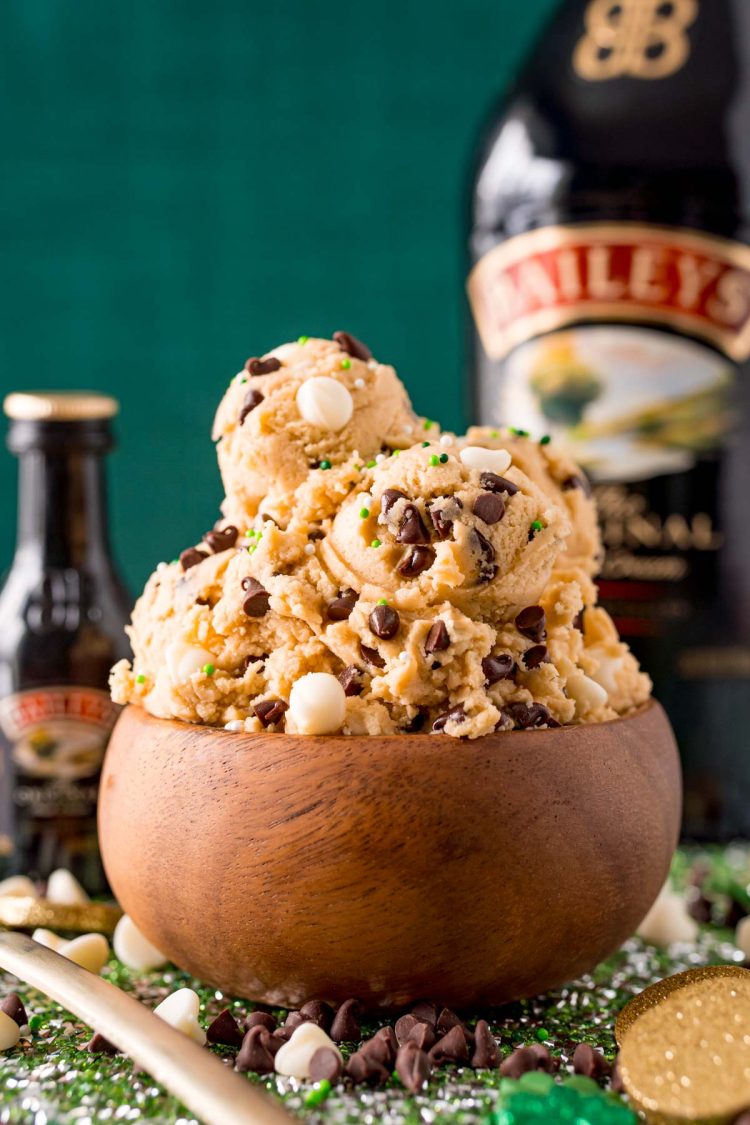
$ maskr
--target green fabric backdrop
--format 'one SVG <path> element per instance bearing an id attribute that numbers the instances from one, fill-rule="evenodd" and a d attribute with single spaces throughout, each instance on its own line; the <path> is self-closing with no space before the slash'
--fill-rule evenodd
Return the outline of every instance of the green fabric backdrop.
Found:
<path id="1" fill-rule="evenodd" d="M 98 388 L 122 399 L 118 451 L 112 463 L 112 523 L 116 549 L 134 591 L 159 558 L 169 558 L 198 537 L 215 519 L 220 487 L 209 433 L 213 412 L 226 383 L 246 358 L 288 338 L 347 328 L 369 341 L 379 357 L 397 364 L 420 410 L 455 425 L 463 423 L 464 209 L 467 170 L 478 126 L 555 0 L 276 0 L 275 4 L 249 0 L 5 0 L 0 13 L 0 110 L 2 117 L 0 352 L 0 389 Z M 10 455 L 0 453 L 0 515 L 8 532 L 0 549 L 0 568 L 10 559 L 15 521 L 15 469 Z"/>

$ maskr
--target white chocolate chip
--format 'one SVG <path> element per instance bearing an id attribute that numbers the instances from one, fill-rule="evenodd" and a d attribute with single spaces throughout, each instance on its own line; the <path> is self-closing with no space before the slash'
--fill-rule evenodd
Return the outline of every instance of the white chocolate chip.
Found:
<path id="1" fill-rule="evenodd" d="M 353 401 L 350 392 L 343 384 L 328 376 L 315 376 L 302 383 L 297 391 L 296 402 L 300 413 L 304 420 L 312 425 L 336 432 L 344 428 L 352 417 L 353 409 Z"/>
<path id="2" fill-rule="evenodd" d="M 359 389 L 363 389 L 365 386 L 365 381 L 362 377 L 355 379 L 354 384 L 355 388 Z"/>
<path id="3" fill-rule="evenodd" d="M 689 915 L 685 898 L 673 891 L 667 882 L 648 913 L 638 928 L 637 933 L 646 941 L 659 946 L 667 946 L 677 942 L 691 943 L 696 940 L 698 933 L 698 926 L 694 919 Z"/>
<path id="4" fill-rule="evenodd" d="M 735 936 L 735 944 L 740 951 L 741 949 L 746 961 L 750 959 L 750 915 L 741 919 L 736 927 Z"/>
<path id="5" fill-rule="evenodd" d="M 47 900 L 54 903 L 68 905 L 82 905 L 90 902 L 89 897 L 81 886 L 77 879 L 68 870 L 60 868 L 52 872 L 48 879 L 46 893 Z"/>
<path id="6" fill-rule="evenodd" d="M 289 715 L 297 732 L 304 734 L 321 734 L 332 733 L 340 729 L 346 714 L 346 697 L 342 686 L 333 674 L 322 673 L 309 673 L 299 678 L 292 687 L 289 700 Z"/>
<path id="7" fill-rule="evenodd" d="M 0 1051 L 4 1051 L 15 1047 L 18 1043 L 20 1039 L 20 1029 L 18 1024 L 8 1015 L 4 1012 L 0 1010 Z"/>
<path id="8" fill-rule="evenodd" d="M 48 929 L 38 928 L 32 932 L 32 939 L 45 947 L 57 952 L 61 952 L 62 948 L 67 944 L 66 940 Z"/>
<path id="9" fill-rule="evenodd" d="M 160 967 L 168 961 L 167 957 L 151 943 L 137 927 L 131 918 L 125 914 L 118 922 L 113 935 L 113 948 L 116 956 L 129 968 L 140 971 L 150 971 Z"/>
<path id="10" fill-rule="evenodd" d="M 617 676 L 623 665 L 623 656 L 600 655 L 596 650 L 594 645 L 589 651 L 598 661 L 596 669 L 592 673 L 592 677 L 609 695 L 617 693 Z"/>
<path id="11" fill-rule="evenodd" d="M 182 1032 L 202 1046 L 206 1044 L 206 1035 L 198 1020 L 199 1006 L 200 1002 L 197 993 L 188 988 L 182 988 L 171 994 L 154 1009 L 154 1014 L 176 1029 Z"/>
<path id="12" fill-rule="evenodd" d="M 103 935 L 95 933 L 87 933 L 79 936 L 63 944 L 58 951 L 65 957 L 81 967 L 95 974 L 99 974 L 109 958 L 109 946 Z"/>
<path id="13" fill-rule="evenodd" d="M 238 732 L 244 730 L 245 725 L 244 720 L 238 719 L 227 722 L 224 726 L 225 731 Z"/>
<path id="14" fill-rule="evenodd" d="M 608 702 L 608 692 L 598 683 L 579 670 L 570 674 L 566 683 L 566 689 L 568 696 L 576 702 L 576 709 L 584 711 L 593 710 L 604 705 Z"/>
<path id="15" fill-rule="evenodd" d="M 205 649 L 180 642 L 173 642 L 166 647 L 165 656 L 168 670 L 173 683 L 178 684 L 186 681 L 195 673 L 200 671 L 205 664 L 213 663 L 214 657 L 212 653 Z"/>
<path id="16" fill-rule="evenodd" d="M 512 460 L 510 453 L 502 449 L 495 450 L 477 446 L 471 446 L 461 450 L 460 459 L 467 468 L 481 472 L 488 471 L 501 475 L 510 467 Z"/>
<path id="17" fill-rule="evenodd" d="M 36 899 L 39 897 L 35 885 L 28 876 L 19 875 L 17 876 L 12 876 L 0 882 L 0 897 L 28 897 Z"/>
<path id="18" fill-rule="evenodd" d="M 310 1077 L 310 1063 L 313 1056 L 320 1047 L 332 1048 L 341 1060 L 341 1055 L 334 1043 L 322 1028 L 312 1022 L 306 1022 L 297 1027 L 288 1041 L 282 1045 L 276 1054 L 274 1062 L 275 1069 L 278 1074 L 299 1079 L 306 1079 Z"/>

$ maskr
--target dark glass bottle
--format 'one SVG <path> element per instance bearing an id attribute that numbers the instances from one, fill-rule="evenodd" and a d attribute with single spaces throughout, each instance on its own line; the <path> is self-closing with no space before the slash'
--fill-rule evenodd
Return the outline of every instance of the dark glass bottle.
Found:
<path id="1" fill-rule="evenodd" d="M 488 125 L 473 183 L 469 294 L 476 328 L 472 367 L 476 414 L 482 422 L 511 424 L 535 433 L 550 432 L 567 444 L 595 481 L 607 554 L 601 580 L 602 599 L 655 682 L 655 692 L 668 709 L 681 745 L 686 783 L 685 830 L 696 837 L 750 836 L 750 372 L 750 237 L 750 3 L 740 0 L 566 0 L 543 33 L 520 77 Z"/>
<path id="2" fill-rule="evenodd" d="M 118 407 L 114 399 L 92 394 L 12 394 L 4 402 L 9 419 L 8 446 L 19 458 L 18 527 L 16 553 L 0 594 L 0 870 L 43 878 L 59 865 L 72 871 L 91 894 L 107 887 L 97 849 L 95 809 L 101 761 L 116 712 L 106 688 L 111 664 L 130 653 L 124 630 L 131 602 L 111 557 L 107 529 L 104 455 L 112 448 L 111 419 Z"/>

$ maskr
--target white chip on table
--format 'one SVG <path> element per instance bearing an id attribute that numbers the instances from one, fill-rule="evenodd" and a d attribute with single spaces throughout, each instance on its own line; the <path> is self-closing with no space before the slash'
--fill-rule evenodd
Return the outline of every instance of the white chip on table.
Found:
<path id="1" fill-rule="evenodd" d="M 114 952 L 118 959 L 129 968 L 139 971 L 149 971 L 161 967 L 169 960 L 140 930 L 128 915 L 124 914 L 117 923 L 113 937 L 113 946 Z"/>
<path id="2" fill-rule="evenodd" d="M 206 1042 L 206 1035 L 198 1020 L 200 1001 L 196 992 L 188 988 L 182 988 L 169 995 L 154 1010 L 154 1014 L 176 1029 L 182 1032 L 203 1047 Z"/>
<path id="3" fill-rule="evenodd" d="M 69 870 L 61 868 L 52 872 L 47 881 L 46 897 L 48 901 L 66 905 L 82 905 L 90 902 L 90 898 L 78 881 Z"/>
<path id="4" fill-rule="evenodd" d="M 315 1052 L 322 1047 L 330 1048 L 342 1059 L 341 1055 L 336 1045 L 322 1028 L 311 1022 L 306 1022 L 297 1027 L 288 1041 L 284 1043 L 275 1055 L 274 1066 L 278 1074 L 299 1079 L 306 1079 L 310 1077 L 310 1063 Z"/>

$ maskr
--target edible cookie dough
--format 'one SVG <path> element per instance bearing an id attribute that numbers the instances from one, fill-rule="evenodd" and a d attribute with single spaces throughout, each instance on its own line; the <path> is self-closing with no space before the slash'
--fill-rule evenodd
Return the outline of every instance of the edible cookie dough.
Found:
<path id="1" fill-rule="evenodd" d="M 596 604 L 595 575 L 600 552 L 595 507 L 581 469 L 546 441 L 512 431 L 470 430 L 466 436 L 441 435 L 436 424 L 417 417 L 393 368 L 375 362 L 366 346 L 344 332 L 329 340 L 300 338 L 248 363 L 232 381 L 219 408 L 214 431 L 226 494 L 221 521 L 171 563 L 159 563 L 134 611 L 130 634 L 135 659 L 117 664 L 111 678 L 114 700 L 140 704 L 157 716 L 251 731 L 394 733 L 422 730 L 468 738 L 502 730 L 610 720 L 647 700 L 651 686 L 604 610 Z"/>

